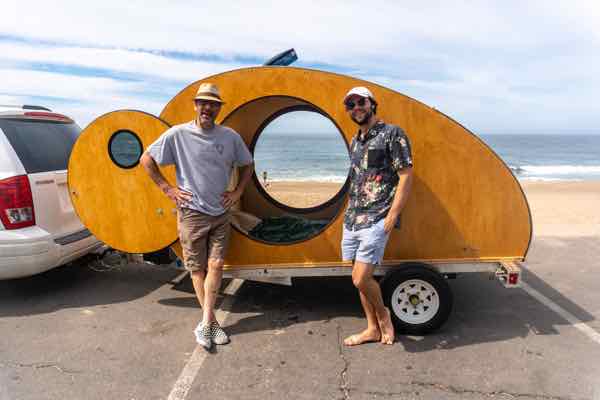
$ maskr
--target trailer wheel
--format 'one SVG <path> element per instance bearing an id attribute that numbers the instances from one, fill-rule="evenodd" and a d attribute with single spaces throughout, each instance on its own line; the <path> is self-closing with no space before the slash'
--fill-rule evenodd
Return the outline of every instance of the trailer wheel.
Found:
<path id="1" fill-rule="evenodd" d="M 453 298 L 450 287 L 442 275 L 425 265 L 421 264 L 404 266 L 386 277 L 382 282 L 382 291 L 385 305 L 390 309 L 393 322 L 397 331 L 401 333 L 423 335 L 438 329 L 448 318 L 452 308 Z"/>

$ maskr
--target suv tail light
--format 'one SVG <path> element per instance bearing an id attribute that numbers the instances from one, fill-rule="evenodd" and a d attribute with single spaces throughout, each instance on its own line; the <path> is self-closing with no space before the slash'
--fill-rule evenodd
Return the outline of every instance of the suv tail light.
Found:
<path id="1" fill-rule="evenodd" d="M 24 116 L 35 119 L 40 118 L 46 120 L 50 120 L 73 123 L 72 119 L 60 114 L 52 112 L 35 111 L 24 112 Z"/>
<path id="2" fill-rule="evenodd" d="M 0 181 L 0 219 L 6 229 L 17 229 L 35 225 L 35 216 L 31 189 L 27 175 L 21 175 L 9 178 Z"/>

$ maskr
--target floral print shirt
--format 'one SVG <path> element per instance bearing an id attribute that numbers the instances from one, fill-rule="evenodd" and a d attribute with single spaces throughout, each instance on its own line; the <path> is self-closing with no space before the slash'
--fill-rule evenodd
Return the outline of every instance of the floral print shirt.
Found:
<path id="1" fill-rule="evenodd" d="M 397 171 L 413 166 L 409 139 L 401 128 L 379 121 L 369 130 L 364 138 L 360 138 L 360 130 L 353 139 L 350 147 L 351 159 L 349 177 L 350 175 L 349 201 L 344 220 L 345 227 L 350 230 L 357 230 L 367 228 L 378 222 L 386 216 L 391 207 L 399 179 Z M 400 217 L 397 222 L 397 228 L 400 222 Z"/>

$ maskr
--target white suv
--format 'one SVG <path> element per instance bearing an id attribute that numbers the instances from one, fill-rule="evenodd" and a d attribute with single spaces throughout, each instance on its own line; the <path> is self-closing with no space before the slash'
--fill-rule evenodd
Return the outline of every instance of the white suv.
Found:
<path id="1" fill-rule="evenodd" d="M 0 106 L 0 279 L 8 279 L 28 276 L 42 272 L 66 263 L 97 249 L 102 245 L 81 223 L 72 206 L 69 196 L 66 171 L 70 152 L 80 132 L 78 125 L 68 117 L 52 112 L 47 108 L 35 106 Z"/>

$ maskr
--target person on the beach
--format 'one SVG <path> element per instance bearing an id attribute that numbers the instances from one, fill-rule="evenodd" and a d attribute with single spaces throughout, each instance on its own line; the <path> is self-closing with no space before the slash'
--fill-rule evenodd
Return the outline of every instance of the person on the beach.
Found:
<path id="1" fill-rule="evenodd" d="M 239 200 L 253 172 L 253 159 L 243 140 L 238 133 L 227 127 L 214 123 L 223 103 L 216 84 L 202 83 L 194 99 L 195 119 L 189 122 L 171 127 L 149 146 L 141 159 L 141 163 L 152 179 L 177 206 L 179 239 L 182 247 L 185 268 L 190 272 L 196 295 L 202 309 L 202 319 L 194 331 L 198 343 L 208 349 L 214 344 L 226 344 L 230 339 L 215 319 L 214 308 L 218 290 L 221 285 L 224 261 L 230 234 L 230 207 Z M 177 186 L 173 186 L 166 181 L 157 165 L 176 164 Z M 239 181 L 234 191 L 226 191 L 234 165 L 240 167 Z"/>
<path id="2" fill-rule="evenodd" d="M 268 187 L 269 185 L 267 181 L 267 171 L 263 171 L 262 175 L 263 177 L 263 183 L 265 187 Z"/>
<path id="3" fill-rule="evenodd" d="M 410 144 L 408 138 L 401 128 L 383 122 L 376 117 L 377 103 L 371 91 L 364 87 L 355 87 L 348 92 L 344 99 L 344 105 L 351 119 L 358 125 L 359 129 L 350 146 L 351 155 L 349 201 L 344 220 L 343 238 L 341 243 L 343 260 L 353 262 L 352 279 L 359 292 L 361 303 L 366 315 L 367 329 L 344 339 L 344 344 L 350 346 L 377 341 L 386 344 L 394 344 L 394 330 L 389 309 L 384 306 L 380 288 L 373 276 L 374 267 L 381 262 L 387 241 L 392 230 L 399 222 L 399 216 L 407 200 L 412 180 L 412 158 Z"/>

